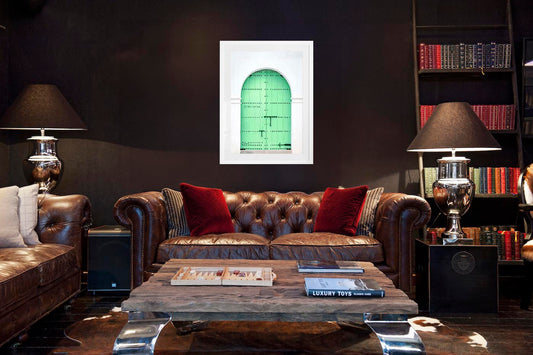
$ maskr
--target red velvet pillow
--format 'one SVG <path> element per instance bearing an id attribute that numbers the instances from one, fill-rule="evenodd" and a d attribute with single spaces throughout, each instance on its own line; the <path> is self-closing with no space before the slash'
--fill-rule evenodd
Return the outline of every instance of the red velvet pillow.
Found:
<path id="1" fill-rule="evenodd" d="M 233 233 L 234 229 L 231 216 L 222 191 L 223 190 L 212 188 L 199 187 L 184 183 L 180 183 L 180 188 L 184 201 L 184 209 L 191 236 L 199 236 L 207 234 L 212 234 Z"/>
<path id="2" fill-rule="evenodd" d="M 356 235 L 357 228 L 366 197 L 367 185 L 343 189 L 331 188 L 327 188 L 323 196 L 317 215 L 314 228 L 314 232 L 328 232 L 352 236 Z"/>

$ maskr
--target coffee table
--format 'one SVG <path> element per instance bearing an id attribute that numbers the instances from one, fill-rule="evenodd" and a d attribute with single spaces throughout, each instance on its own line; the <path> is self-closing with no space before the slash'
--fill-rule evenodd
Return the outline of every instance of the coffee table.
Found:
<path id="1" fill-rule="evenodd" d="M 351 274 L 333 273 L 322 274 L 298 273 L 295 261 L 286 260 L 196 259 L 172 259 L 165 263 L 160 270 L 147 281 L 132 291 L 129 298 L 122 303 L 122 311 L 129 311 L 129 320 L 116 339 L 113 354 L 153 354 L 157 338 L 160 332 L 169 321 L 222 320 L 317 322 L 329 321 L 350 322 L 364 322 L 377 334 L 384 354 L 425 354 L 424 345 L 415 330 L 411 328 L 406 316 L 418 314 L 418 305 L 408 298 L 404 292 L 396 288 L 390 279 L 369 262 L 360 262 L 365 270 L 364 276 Z M 169 281 L 181 266 L 225 266 L 248 267 L 271 267 L 277 277 L 273 286 L 172 286 Z M 320 277 L 362 277 L 375 279 L 385 291 L 385 298 L 325 297 L 306 297 L 304 286 L 304 277 Z"/>

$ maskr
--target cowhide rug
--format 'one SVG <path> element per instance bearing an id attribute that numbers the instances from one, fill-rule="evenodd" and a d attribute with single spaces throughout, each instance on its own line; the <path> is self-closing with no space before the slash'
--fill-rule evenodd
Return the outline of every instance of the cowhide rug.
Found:
<path id="1" fill-rule="evenodd" d="M 306 353 L 323 354 L 383 354 L 377 337 L 364 326 L 360 329 L 331 322 L 310 323 L 302 322 L 291 323 L 285 322 L 255 322 L 213 321 L 208 324 L 207 328 L 184 335 L 177 335 L 175 327 L 169 323 L 162 331 L 156 344 L 156 354 L 204 353 L 235 354 L 259 353 L 264 354 L 302 354 Z M 127 313 L 116 310 L 104 316 L 85 319 L 75 323 L 64 331 L 67 336 L 79 342 L 79 346 L 57 349 L 54 353 L 65 352 L 69 354 L 111 354 L 115 338 L 127 321 Z M 467 332 L 453 329 L 442 324 L 438 319 L 423 317 L 415 317 L 409 320 L 422 339 L 428 354 L 488 354 L 485 339 L 477 333 Z"/>

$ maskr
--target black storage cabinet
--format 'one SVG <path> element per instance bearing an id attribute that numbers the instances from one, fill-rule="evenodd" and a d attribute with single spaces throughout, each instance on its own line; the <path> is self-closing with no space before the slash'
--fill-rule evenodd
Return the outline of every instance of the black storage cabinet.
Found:
<path id="1" fill-rule="evenodd" d="M 426 241 L 416 239 L 415 244 L 416 268 L 416 300 L 421 311 L 428 311 L 432 313 L 490 313 L 498 311 L 498 262 L 497 247 L 493 245 L 450 245 L 432 244 Z"/>

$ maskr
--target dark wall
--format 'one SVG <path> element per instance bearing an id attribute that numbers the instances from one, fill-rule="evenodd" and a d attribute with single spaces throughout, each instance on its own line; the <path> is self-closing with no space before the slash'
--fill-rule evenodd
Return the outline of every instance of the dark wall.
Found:
<path id="1" fill-rule="evenodd" d="M 1 1 L 0 2 L 0 115 L 5 111 L 8 106 L 8 43 L 7 24 L 8 20 L 6 3 Z M 9 153 L 8 136 L 5 132 L 0 131 L 0 188 L 9 184 L 9 166 L 8 157 Z"/>
<path id="2" fill-rule="evenodd" d="M 416 156 L 405 151 L 415 134 L 410 0 L 363 1 L 244 1 L 48 0 L 39 13 L 11 9 L 9 37 L 10 102 L 27 83 L 55 83 L 86 123 L 89 131 L 68 133 L 52 132 L 59 139 L 58 152 L 66 166 L 63 179 L 54 192 L 58 194 L 81 193 L 89 196 L 93 204 L 95 224 L 113 223 L 112 208 L 116 199 L 126 194 L 147 190 L 159 190 L 164 186 L 177 187 L 181 181 L 231 190 L 300 190 L 310 192 L 323 189 L 328 186 L 369 184 L 385 186 L 387 191 L 417 192 Z M 314 165 L 219 165 L 219 40 L 314 40 Z M 9 182 L 15 184 L 25 184 L 20 163 L 27 153 L 26 132 L 10 133 Z"/>

